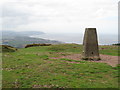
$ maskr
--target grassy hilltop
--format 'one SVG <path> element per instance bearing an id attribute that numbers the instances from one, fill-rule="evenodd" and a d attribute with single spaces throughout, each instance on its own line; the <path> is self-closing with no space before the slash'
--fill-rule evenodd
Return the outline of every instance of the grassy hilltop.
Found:
<path id="1" fill-rule="evenodd" d="M 3 72 L 3 88 L 118 88 L 118 67 L 120 66 L 113 67 L 105 63 L 101 63 L 85 61 L 63 58 L 56 58 L 59 57 L 63 57 L 69 55 L 78 54 L 82 54 L 82 45 L 72 44 L 58 44 L 60 45 L 44 46 L 25 48 L 18 49 L 16 52 L 3 52 L 2 58 L 3 58 L 2 62 Z M 100 49 L 100 54 L 115 56 L 119 56 L 118 53 L 118 46 L 100 46 L 99 51 Z"/>

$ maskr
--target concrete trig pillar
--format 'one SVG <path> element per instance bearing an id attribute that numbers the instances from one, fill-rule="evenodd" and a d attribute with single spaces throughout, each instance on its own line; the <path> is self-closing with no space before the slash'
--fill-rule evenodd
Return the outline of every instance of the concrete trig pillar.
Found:
<path id="1" fill-rule="evenodd" d="M 90 60 L 88 59 L 93 60 L 100 60 L 99 53 L 98 42 L 96 28 L 86 28 L 85 31 L 83 43 L 83 59 Z"/>

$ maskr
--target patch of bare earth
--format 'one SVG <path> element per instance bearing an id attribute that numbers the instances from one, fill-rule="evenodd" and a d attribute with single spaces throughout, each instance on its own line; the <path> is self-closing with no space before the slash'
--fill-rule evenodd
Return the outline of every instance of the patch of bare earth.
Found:
<path id="1" fill-rule="evenodd" d="M 120 56 L 116 56 L 104 55 L 100 54 L 100 56 L 101 60 L 97 61 L 90 61 L 88 62 L 93 62 L 106 63 L 114 67 L 118 64 L 118 59 Z M 82 61 L 81 57 L 82 59 L 82 55 L 80 54 L 73 54 L 71 55 L 63 56 L 57 57 L 53 57 L 50 59 L 58 59 L 65 58 L 69 59 Z M 75 62 L 67 61 L 65 62 L 74 63 L 78 63 L 80 62 Z"/>

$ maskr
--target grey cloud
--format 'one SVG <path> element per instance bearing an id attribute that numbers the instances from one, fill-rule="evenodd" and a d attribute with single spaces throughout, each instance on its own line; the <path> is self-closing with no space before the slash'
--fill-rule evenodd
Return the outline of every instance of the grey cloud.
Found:
<path id="1" fill-rule="evenodd" d="M 7 4 L 3 6 L 2 9 L 2 17 L 16 17 L 20 16 L 18 17 L 24 16 L 28 16 L 29 14 L 30 13 L 24 12 L 21 10 L 22 11 L 18 10 L 16 10 L 18 9 L 13 6 L 16 4 Z M 24 11 L 24 8 L 23 9 Z"/>
<path id="2" fill-rule="evenodd" d="M 3 19 L 2 22 L 3 20 L 2 27 L 5 28 L 14 28 L 20 25 L 28 24 L 28 18 L 24 17 L 20 16 L 22 17 L 15 17 L 7 18 L 3 18 Z"/>
<path id="3" fill-rule="evenodd" d="M 18 9 L 13 6 L 14 5 L 16 4 L 7 4 L 3 6 L 2 9 L 2 17 L 1 15 L 2 19 L 2 28 L 4 29 L 8 29 L 15 28 L 20 25 L 28 24 L 29 22 L 28 21 L 30 14 L 24 11 L 24 13 L 23 11 Z M 24 10 L 24 8 L 22 9 Z"/>
<path id="4" fill-rule="evenodd" d="M 115 16 L 116 14 L 116 9 L 115 7 L 111 7 L 112 1 L 107 1 L 105 1 L 109 4 L 99 3 L 106 0 L 91 0 L 90 2 L 87 0 L 37 0 L 22 0 L 24 2 L 20 3 L 21 0 L 19 0 L 19 2 L 13 3 L 4 4 L 3 9 L 2 15 L 3 21 L 3 28 L 13 28 L 17 30 L 21 29 L 28 29 L 32 28 L 40 30 L 38 29 L 42 28 L 43 30 L 50 31 L 54 31 L 58 29 L 59 29 L 64 32 L 66 30 L 67 32 L 67 28 L 70 28 L 76 30 L 78 29 L 74 27 L 77 27 L 82 26 L 80 27 L 97 26 L 102 27 L 101 23 L 102 24 L 106 24 L 103 26 L 107 27 L 109 27 L 105 25 L 108 25 L 112 27 L 112 21 L 114 20 L 115 23 L 117 19 L 113 18 L 106 18 L 108 17 Z M 98 11 L 99 8 L 103 7 L 103 13 L 101 11 Z M 106 14 L 104 12 L 108 12 L 110 13 Z M 111 22 L 106 22 L 110 20 L 109 19 L 111 20 Z M 116 1 L 114 0 L 113 0 L 114 3 Z M 107 20 L 102 20 L 105 19 Z M 114 27 L 116 27 L 115 25 Z"/>

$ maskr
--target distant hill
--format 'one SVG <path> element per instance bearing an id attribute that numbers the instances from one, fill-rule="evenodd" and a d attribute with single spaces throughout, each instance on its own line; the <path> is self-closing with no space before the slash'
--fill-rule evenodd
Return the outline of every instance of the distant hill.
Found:
<path id="1" fill-rule="evenodd" d="M 58 44 L 63 43 L 58 41 L 52 40 L 48 40 L 39 38 L 35 38 L 24 36 L 16 36 L 15 38 L 9 39 L 3 39 L 3 44 L 8 45 L 10 45 L 17 48 L 21 48 L 25 46 L 26 46 L 26 44 L 40 43 L 45 43 L 54 44 Z"/>
<path id="2" fill-rule="evenodd" d="M 32 35 L 37 35 L 44 34 L 44 32 L 34 31 L 23 31 L 19 32 L 11 31 L 2 31 L 2 44 L 4 45 L 8 45 L 18 48 L 22 48 L 28 44 L 39 43 L 54 44 L 60 44 L 64 42 L 62 42 L 53 40 L 49 40 L 40 38 L 36 38 L 28 37 Z"/>

